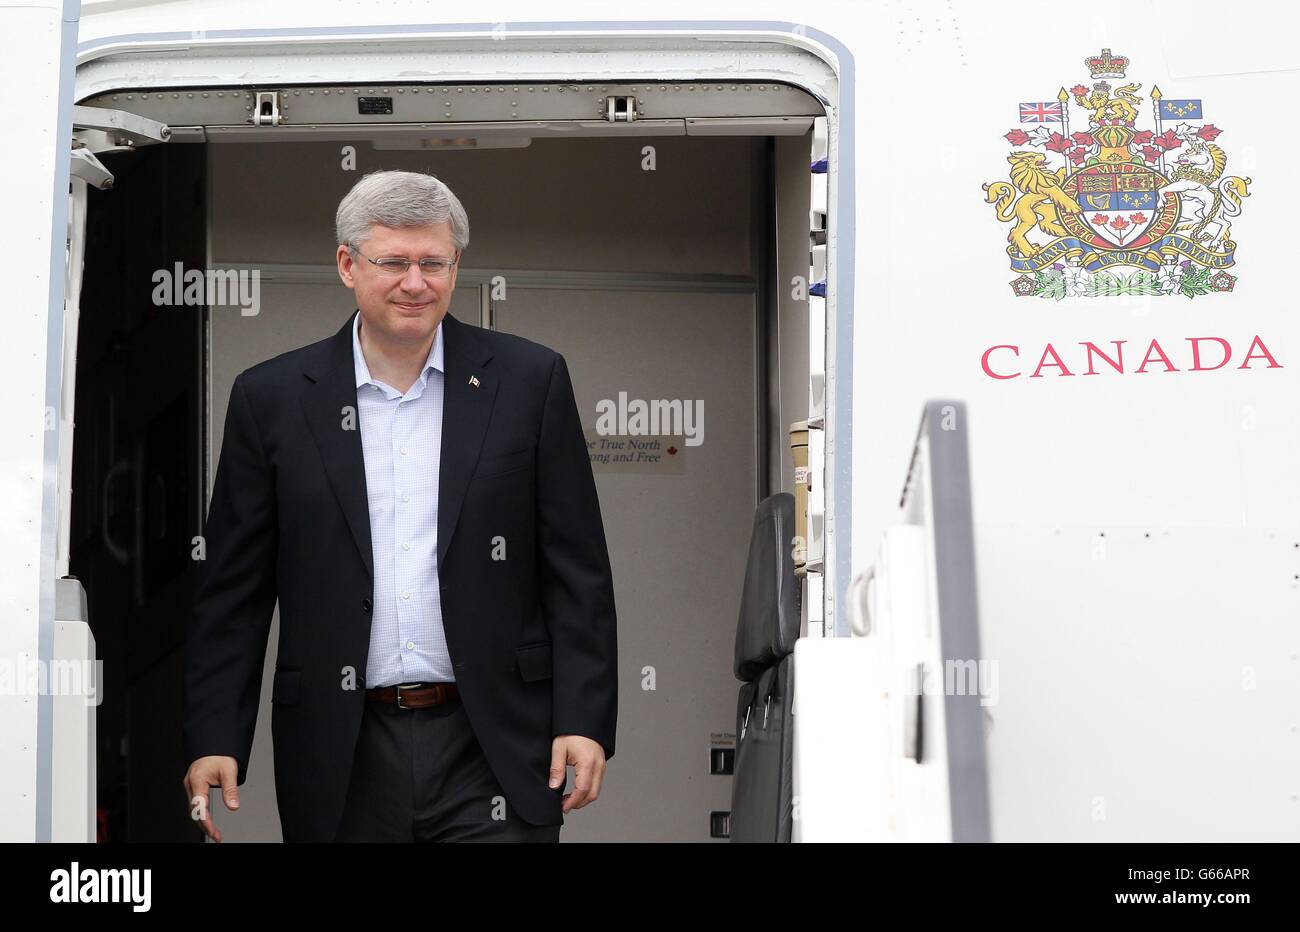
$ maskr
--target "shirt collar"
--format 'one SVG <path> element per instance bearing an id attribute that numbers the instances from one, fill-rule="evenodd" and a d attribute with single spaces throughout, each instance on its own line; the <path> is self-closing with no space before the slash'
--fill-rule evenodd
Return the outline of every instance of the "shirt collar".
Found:
<path id="1" fill-rule="evenodd" d="M 371 375 L 359 342 L 359 328 L 361 316 L 359 310 L 353 319 L 352 338 L 354 362 L 355 384 L 357 388 L 375 381 Z M 444 347 L 442 337 L 442 325 L 441 320 L 435 332 L 434 340 L 424 366 L 421 372 L 421 380 L 426 376 L 430 367 L 444 373 Z"/>

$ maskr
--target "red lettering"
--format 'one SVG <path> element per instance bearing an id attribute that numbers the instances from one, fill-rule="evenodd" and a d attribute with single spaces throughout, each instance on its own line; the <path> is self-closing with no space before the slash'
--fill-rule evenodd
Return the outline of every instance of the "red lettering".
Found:
<path id="1" fill-rule="evenodd" d="M 1070 372 L 1055 350 L 1051 343 L 1047 343 L 1041 358 L 1034 372 L 1030 377 L 1042 377 L 1040 373 L 1043 368 L 1048 365 L 1057 367 L 1062 371 L 1057 374 L 1063 376 L 1072 376 L 1075 374 Z M 1049 355 L 1054 361 L 1050 363 L 1047 362 Z"/>
<path id="2" fill-rule="evenodd" d="M 1193 365 L 1189 371 L 1209 371 L 1220 368 L 1228 363 L 1231 353 L 1231 347 L 1227 340 L 1216 337 L 1203 337 L 1199 338 L 1187 338 L 1192 345 Z M 1199 343 L 1203 340 L 1213 340 L 1222 346 L 1224 355 L 1222 360 L 1217 366 L 1207 367 L 1201 366 Z"/>
<path id="3" fill-rule="evenodd" d="M 1091 342 L 1081 343 L 1087 350 L 1088 370 L 1085 375 L 1101 374 L 1093 370 L 1093 361 L 1092 356 L 1094 352 L 1117 372 L 1123 374 L 1122 345 L 1126 340 L 1111 341 L 1116 348 L 1116 359 L 1111 359 Z"/>
<path id="4" fill-rule="evenodd" d="M 1268 359 L 1269 363 L 1268 368 L 1278 368 L 1282 367 L 1269 352 L 1262 342 L 1260 337 L 1257 334 L 1254 338 L 1242 363 L 1238 368 L 1243 369 L 1249 367 L 1249 361 L 1256 356 L 1254 351 L 1257 345 L 1260 351 L 1260 356 Z"/>
<path id="5" fill-rule="evenodd" d="M 1145 373 L 1145 367 L 1150 363 L 1153 351 L 1166 366 L 1166 371 L 1180 371 L 1171 362 L 1161 347 L 1157 340 L 1153 339 L 1143 360 L 1136 372 L 1141 373 Z"/>
<path id="6" fill-rule="evenodd" d="M 1139 366 L 1132 370 L 1125 369 L 1124 346 L 1129 340 L 1120 339 L 1100 342 L 1082 341 L 1076 344 L 1084 349 L 1087 368 L 1085 375 L 1106 374 L 1097 367 L 1103 363 L 1116 373 L 1145 373 L 1156 364 L 1162 365 L 1166 372 L 1184 372 L 1176 365 L 1157 339 L 1151 339 Z M 1226 368 L 1233 360 L 1233 349 L 1229 339 L 1216 336 L 1183 337 L 1191 346 L 1191 365 L 1186 371 L 1213 371 Z M 1015 344 L 998 344 L 986 348 L 981 357 L 981 367 L 985 375 L 992 379 L 1005 380 L 1017 378 L 1025 374 L 1020 368 L 1005 370 L 994 368 L 994 355 L 1001 350 L 1008 351 L 1015 360 L 1014 365 L 1019 366 L 1020 346 Z M 1076 375 L 1052 343 L 1047 341 L 1029 378 L 1042 378 L 1046 369 L 1055 368 L 1059 377 Z M 1263 360 L 1265 365 L 1260 368 L 1284 368 L 1267 347 L 1259 335 L 1255 335 L 1238 369 L 1249 369 L 1253 360 Z M 1203 350 L 1203 344 L 1216 344 L 1221 354 L 1217 361 L 1212 358 L 1213 352 Z M 1109 353 L 1100 347 L 1108 342 L 1114 351 Z"/>
<path id="7" fill-rule="evenodd" d="M 1014 355 L 1018 356 L 1018 346 L 1012 345 L 1002 344 L 988 348 L 984 353 L 981 359 L 982 368 L 986 375 L 992 378 L 999 379 L 1009 379 L 1017 377 L 1022 373 L 1017 372 L 1010 375 L 1001 375 L 994 372 L 991 368 L 989 362 L 990 355 L 997 349 L 1010 349 Z"/>

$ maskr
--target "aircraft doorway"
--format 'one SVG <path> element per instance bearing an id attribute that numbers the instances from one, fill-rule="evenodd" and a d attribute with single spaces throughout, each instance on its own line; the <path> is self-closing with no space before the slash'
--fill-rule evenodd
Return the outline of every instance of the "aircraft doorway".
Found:
<path id="1" fill-rule="evenodd" d="M 808 168 L 811 133 L 784 135 L 538 137 L 524 146 L 442 152 L 388 147 L 379 139 L 170 144 L 123 155 L 113 165 L 133 163 L 111 191 L 94 195 L 89 218 L 112 229 L 153 202 L 151 223 L 165 234 L 155 250 L 127 264 L 102 240 L 88 240 L 80 345 L 74 516 L 85 512 L 72 548 L 73 573 L 83 578 L 111 695 L 115 680 L 134 683 L 118 728 L 101 709 L 100 804 L 122 812 L 114 840 L 199 840 L 184 810 L 180 729 L 183 641 L 193 574 L 191 551 L 220 450 L 227 398 L 235 375 L 253 364 L 333 334 L 356 306 L 334 270 L 333 215 L 341 196 L 367 171 L 396 168 L 432 172 L 452 188 L 469 212 L 471 234 L 450 312 L 461 321 L 517 334 L 565 354 L 588 435 L 614 576 L 619 633 L 619 746 L 597 803 L 567 816 L 562 840 L 709 840 L 712 814 L 730 809 L 731 777 L 710 772 L 711 750 L 734 737 L 738 682 L 732 673 L 735 632 L 755 505 L 772 492 L 793 488 L 787 427 L 807 416 L 808 305 L 791 297 L 791 280 L 808 272 Z M 269 728 L 278 618 L 269 637 L 256 735 L 239 813 L 217 813 L 226 840 L 280 840 Z M 148 275 L 179 263 L 195 268 L 257 272 L 257 306 L 154 307 Z M 599 411 L 625 412 L 633 401 L 666 403 L 684 417 L 655 434 L 603 438 L 596 425 Z M 186 564 L 156 609 L 139 601 L 132 561 L 173 566 L 181 549 Z M 139 464 L 119 468 L 124 433 L 88 440 L 129 419 Z M 110 304 L 140 326 L 91 326 Z M 152 174 L 165 170 L 189 186 L 162 198 Z M 165 632 L 140 647 L 132 632 L 150 632 L 151 609 Z M 123 565 L 110 545 L 121 540 L 142 541 Z M 345 144 L 356 151 L 355 171 L 343 169 Z M 654 147 L 655 171 L 644 171 L 646 145 Z M 109 393 L 99 386 L 115 379 L 128 387 Z M 98 412 L 111 397 L 116 420 Z"/>

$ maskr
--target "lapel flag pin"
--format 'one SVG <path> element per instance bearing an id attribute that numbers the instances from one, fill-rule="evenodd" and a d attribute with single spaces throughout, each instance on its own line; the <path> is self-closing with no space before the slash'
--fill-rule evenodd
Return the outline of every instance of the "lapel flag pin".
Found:
<path id="1" fill-rule="evenodd" d="M 476 387 L 480 387 L 480 383 L 476 376 L 471 375 L 469 379 L 469 384 L 470 384 Z"/>

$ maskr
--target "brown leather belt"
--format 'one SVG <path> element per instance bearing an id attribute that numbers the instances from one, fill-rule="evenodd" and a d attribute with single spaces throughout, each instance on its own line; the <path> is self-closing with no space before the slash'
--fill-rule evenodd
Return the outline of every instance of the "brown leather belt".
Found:
<path id="1" fill-rule="evenodd" d="M 366 689 L 367 701 L 395 704 L 401 709 L 419 709 L 442 704 L 459 697 L 457 683 L 451 682 L 432 683 L 428 682 L 412 683 Z"/>

